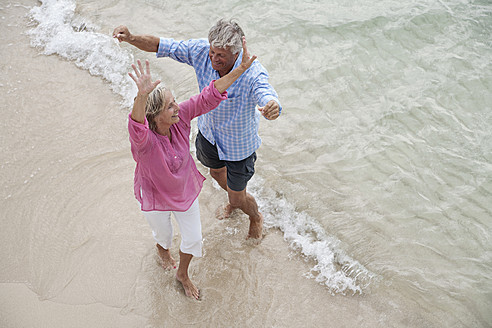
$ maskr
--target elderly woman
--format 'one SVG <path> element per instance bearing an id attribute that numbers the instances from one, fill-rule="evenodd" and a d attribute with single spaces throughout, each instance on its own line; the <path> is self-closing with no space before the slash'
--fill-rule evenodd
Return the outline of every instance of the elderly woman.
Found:
<path id="1" fill-rule="evenodd" d="M 193 256 L 200 257 L 202 253 L 202 238 L 199 206 L 197 198 L 205 179 L 198 171 L 189 150 L 190 121 L 194 118 L 210 111 L 217 107 L 222 100 L 227 99 L 226 89 L 251 66 L 256 56 L 249 57 L 246 47 L 246 42 L 243 37 L 243 55 L 241 64 L 225 76 L 213 81 L 197 95 L 179 104 L 175 100 L 171 92 L 163 87 L 155 89 L 160 81 L 152 82 L 148 60 L 145 71 L 138 59 L 138 68 L 132 64 L 135 75 L 128 73 L 139 88 L 129 120 L 128 126 L 133 158 L 137 162 L 134 180 L 134 189 L 135 195 L 151 228 L 164 269 L 176 268 L 176 263 L 170 254 L 173 231 L 170 217 L 172 212 L 178 223 L 182 238 L 179 252 L 180 260 L 176 276 L 177 280 L 181 282 L 187 296 L 199 299 L 199 290 L 191 281 L 188 274 L 188 267 Z"/>

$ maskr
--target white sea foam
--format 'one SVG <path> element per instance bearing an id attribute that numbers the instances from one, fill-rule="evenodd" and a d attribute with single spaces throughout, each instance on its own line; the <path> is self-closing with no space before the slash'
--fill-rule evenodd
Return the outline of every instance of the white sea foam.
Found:
<path id="1" fill-rule="evenodd" d="M 76 2 L 69 0 L 42 0 L 40 6 L 31 8 L 30 16 L 36 26 L 28 32 L 31 38 L 31 45 L 41 49 L 44 54 L 49 55 L 56 54 L 74 63 L 79 67 L 89 71 L 92 75 L 101 77 L 109 83 L 112 90 L 123 98 L 122 105 L 126 107 L 130 107 L 137 90 L 133 82 L 126 74 L 133 60 L 132 54 L 120 48 L 113 38 L 109 35 L 94 32 L 90 22 L 84 22 L 75 15 Z"/>
<path id="2" fill-rule="evenodd" d="M 294 250 L 299 251 L 302 255 L 316 263 L 306 276 L 314 279 L 324 285 L 333 293 L 342 293 L 362 294 L 370 284 L 379 280 L 378 276 L 371 272 L 360 263 L 346 254 L 337 238 L 330 236 L 314 218 L 303 212 L 298 212 L 289 201 L 266 186 L 261 178 L 257 174 L 251 182 L 249 191 L 256 197 L 261 212 L 264 216 L 265 227 L 280 229 L 284 234 L 284 238 Z"/>

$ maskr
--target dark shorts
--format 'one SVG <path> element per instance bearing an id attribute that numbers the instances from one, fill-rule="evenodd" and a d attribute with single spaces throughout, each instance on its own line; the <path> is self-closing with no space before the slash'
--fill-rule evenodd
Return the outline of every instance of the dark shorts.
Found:
<path id="1" fill-rule="evenodd" d="M 224 161 L 219 159 L 219 157 L 216 145 L 211 144 L 199 131 L 195 141 L 197 159 L 205 166 L 212 169 L 219 169 L 225 166 L 227 169 L 227 186 L 232 190 L 237 191 L 241 191 L 245 189 L 248 182 L 255 173 L 254 166 L 256 159 L 256 154 L 255 152 L 244 160 L 238 161 Z"/>

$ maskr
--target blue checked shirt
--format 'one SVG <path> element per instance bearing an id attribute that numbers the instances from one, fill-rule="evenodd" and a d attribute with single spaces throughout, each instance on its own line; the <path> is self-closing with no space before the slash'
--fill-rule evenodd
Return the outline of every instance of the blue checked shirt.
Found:
<path id="1" fill-rule="evenodd" d="M 245 159 L 258 149 L 261 143 L 261 139 L 258 134 L 259 122 L 261 114 L 256 108 L 256 104 L 263 108 L 270 100 L 274 100 L 280 105 L 277 94 L 273 88 L 268 82 L 268 74 L 266 70 L 258 61 L 254 61 L 250 68 L 237 79 L 228 89 L 228 99 L 221 102 L 217 108 L 208 113 L 198 117 L 198 127 L 203 136 L 211 143 L 217 145 L 220 160 L 233 161 L 239 161 Z M 195 71 L 200 91 L 212 81 L 220 78 L 218 72 L 213 69 L 209 57 L 209 42 L 205 39 L 195 39 L 184 41 L 177 41 L 167 38 L 161 38 L 158 50 L 157 57 L 169 57 L 180 62 L 193 66 Z M 240 65 L 242 58 L 242 50 L 234 65 L 233 69 Z"/>

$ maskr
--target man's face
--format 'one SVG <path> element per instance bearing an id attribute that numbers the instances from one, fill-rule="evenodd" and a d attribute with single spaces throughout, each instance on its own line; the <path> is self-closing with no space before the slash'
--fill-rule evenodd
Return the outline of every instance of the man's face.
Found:
<path id="1" fill-rule="evenodd" d="M 233 54 L 230 50 L 222 48 L 218 48 L 210 47 L 209 54 L 213 69 L 217 70 L 220 76 L 227 74 L 232 68 L 239 54 Z"/>

